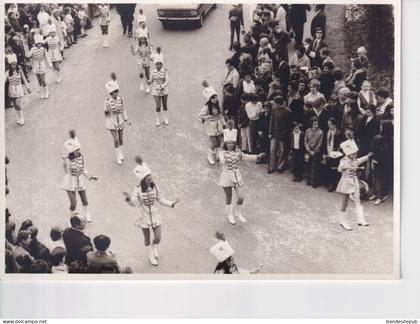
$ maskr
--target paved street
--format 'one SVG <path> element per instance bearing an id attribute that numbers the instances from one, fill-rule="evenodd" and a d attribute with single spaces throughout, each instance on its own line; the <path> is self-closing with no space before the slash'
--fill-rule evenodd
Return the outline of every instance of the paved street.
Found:
<path id="1" fill-rule="evenodd" d="M 157 19 L 155 6 L 144 6 L 153 43 L 162 47 L 170 77 L 169 96 L 169 126 L 155 127 L 154 101 L 151 95 L 140 93 L 136 60 L 129 50 L 134 41 L 123 36 L 119 17 L 113 10 L 110 28 L 110 48 L 103 48 L 96 19 L 88 37 L 64 52 L 66 59 L 62 65 L 63 83 L 56 85 L 51 71 L 47 77 L 51 94 L 48 100 L 40 99 L 41 93 L 35 80 L 30 83 L 34 93 L 24 98 L 25 127 L 16 127 L 14 110 L 7 108 L 5 117 L 6 137 L 6 153 L 11 161 L 8 168 L 10 194 L 7 202 L 13 214 L 12 220 L 19 225 L 24 219 L 31 218 L 38 228 L 41 242 L 48 242 L 50 227 L 57 225 L 66 228 L 69 218 L 68 197 L 60 187 L 63 177 L 61 150 L 71 128 L 76 128 L 88 170 L 100 180 L 88 183 L 87 193 L 93 221 L 86 229 L 91 238 L 99 234 L 111 236 L 111 249 L 121 265 L 131 266 L 135 273 L 212 273 L 217 262 L 208 250 L 215 242 L 214 233 L 218 230 L 223 232 L 234 249 L 236 261 L 239 267 L 248 269 L 264 263 L 263 274 L 390 274 L 393 270 L 393 201 L 389 200 L 377 207 L 365 202 L 366 217 L 371 227 L 357 227 L 355 214 L 351 220 L 354 230 L 346 233 L 338 225 L 339 194 L 328 193 L 325 187 L 314 189 L 303 182 L 298 184 L 292 182 L 290 173 L 267 175 L 265 166 L 243 162 L 242 169 L 245 184 L 243 190 L 245 196 L 244 215 L 249 221 L 245 224 L 230 225 L 225 215 L 224 193 L 217 183 L 221 168 L 209 166 L 206 159 L 208 140 L 196 116 L 204 103 L 201 82 L 205 78 L 221 93 L 221 83 L 226 74 L 225 59 L 231 55 L 228 49 L 229 29 L 227 16 L 230 6 L 220 5 L 207 17 L 201 29 L 180 28 L 164 30 Z M 136 211 L 124 202 L 119 184 L 114 177 L 118 175 L 130 193 L 137 182 L 132 170 L 135 166 L 133 159 L 138 151 L 150 167 L 162 195 L 169 199 L 179 197 L 182 202 L 173 209 L 161 207 L 164 221 L 159 266 L 155 268 L 149 264 L 140 229 L 134 226 Z M 125 162 L 121 167 L 116 164 L 111 134 L 104 127 L 103 104 L 108 95 L 104 86 L 111 71 L 116 73 L 131 125 L 125 129 Z"/>

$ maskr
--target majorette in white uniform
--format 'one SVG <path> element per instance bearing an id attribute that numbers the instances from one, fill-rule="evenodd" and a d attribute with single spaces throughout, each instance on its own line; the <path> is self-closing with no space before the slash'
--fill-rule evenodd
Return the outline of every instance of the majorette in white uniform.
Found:
<path id="1" fill-rule="evenodd" d="M 140 181 L 139 185 L 135 187 L 131 195 L 124 193 L 127 202 L 133 207 L 138 207 L 139 214 L 136 220 L 135 225 L 143 230 L 148 230 L 156 235 L 156 230 L 161 226 L 162 221 L 157 204 L 158 204 L 168 207 L 174 208 L 179 200 L 177 199 L 173 202 L 167 200 L 162 197 L 158 189 L 154 184 L 149 186 L 142 192 L 142 181 L 148 176 L 152 174 L 147 164 L 143 162 L 142 164 L 137 165 L 133 172 Z M 157 243 L 153 239 L 153 243 L 149 242 L 150 246 L 145 243 L 149 248 L 149 260 L 152 265 L 158 265 L 156 258 L 159 256 L 157 247 L 160 241 L 160 236 Z"/>
<path id="2" fill-rule="evenodd" d="M 111 92 L 119 91 L 119 87 L 116 81 L 113 80 L 108 82 L 105 86 L 110 95 L 105 102 L 104 106 L 105 120 L 105 125 L 107 130 L 114 131 L 122 131 L 128 121 L 128 117 L 124 105 L 123 100 L 117 93 L 116 98 L 112 98 Z M 124 159 L 123 152 L 123 143 L 122 132 L 117 132 L 117 136 L 120 136 L 119 141 L 114 143 L 115 152 L 117 159 L 117 163 L 121 164 Z"/>
<path id="3" fill-rule="evenodd" d="M 44 88 L 44 93 L 41 98 L 46 100 L 49 96 L 49 92 L 48 87 L 45 80 L 47 57 L 46 49 L 42 45 L 45 43 L 42 35 L 37 34 L 34 38 L 35 46 L 33 46 L 27 55 L 28 58 L 32 58 L 32 72 L 36 75 L 39 85 Z M 51 63 L 48 62 L 50 66 L 51 68 Z"/>
<path id="4" fill-rule="evenodd" d="M 90 214 L 88 210 L 86 194 L 85 192 L 86 188 L 85 179 L 92 180 L 97 180 L 97 178 L 91 175 L 86 169 L 83 155 L 80 152 L 79 156 L 70 158 L 70 154 L 75 152 L 81 149 L 80 143 L 76 137 L 71 138 L 64 143 L 64 150 L 62 156 L 64 163 L 64 168 L 65 174 L 64 179 L 62 185 L 62 189 L 71 192 L 79 192 L 80 196 L 85 195 L 82 199 L 84 213 L 87 221 L 91 223 L 91 218 Z M 76 205 L 70 201 L 70 210 L 72 214 L 76 208 Z"/>
<path id="5" fill-rule="evenodd" d="M 199 119 L 203 121 L 204 126 L 206 135 L 210 137 L 218 137 L 215 139 L 213 138 L 213 141 L 210 141 L 210 146 L 207 157 L 208 161 L 211 165 L 215 165 L 214 156 L 218 157 L 219 147 L 221 143 L 220 142 L 221 135 L 223 134 L 223 128 L 225 127 L 226 123 L 221 111 L 216 115 L 211 111 L 209 111 L 209 102 L 212 97 L 218 94 L 216 92 L 212 87 L 204 88 L 203 94 L 206 100 L 206 104 L 201 110 L 199 114 Z M 218 147 L 214 143 L 219 141 Z"/>
<path id="6" fill-rule="evenodd" d="M 348 140 L 340 144 L 340 147 L 343 151 L 345 155 L 340 161 L 338 168 L 338 171 L 342 173 L 342 175 L 337 187 L 336 191 L 345 195 L 348 195 L 354 201 L 358 224 L 361 226 L 368 226 L 369 224 L 364 217 L 364 211 L 360 201 L 360 183 L 357 174 L 358 167 L 369 159 L 370 154 L 360 158 L 355 157 L 358 151 L 358 148 L 354 140 Z M 352 230 L 351 226 L 347 223 L 346 211 L 340 210 L 340 225 L 347 230 Z M 367 187 L 367 183 L 363 184 Z"/>
<path id="7" fill-rule="evenodd" d="M 8 93 L 10 98 L 13 102 L 15 107 L 16 115 L 16 121 L 19 126 L 24 126 L 24 118 L 22 109 L 21 104 L 21 99 L 24 95 L 24 91 L 22 83 L 24 83 L 30 93 L 30 88 L 25 76 L 22 70 L 18 67 L 18 63 L 16 54 L 10 54 L 5 57 L 10 65 L 15 65 L 14 70 L 10 76 L 10 70 L 7 70 L 5 74 L 5 80 L 9 81 L 8 89 Z"/>
<path id="8" fill-rule="evenodd" d="M 228 143 L 235 143 L 235 147 L 231 150 L 222 149 L 219 153 L 219 159 L 222 165 L 222 170 L 218 184 L 225 189 L 229 188 L 230 190 L 235 189 L 237 196 L 237 204 L 235 212 L 235 216 L 242 222 L 246 222 L 246 221 L 241 212 L 241 208 L 244 199 L 240 196 L 238 194 L 239 187 L 243 186 L 242 176 L 239 170 L 239 164 L 242 159 L 255 162 L 258 158 L 263 156 L 265 154 L 255 155 L 243 154 L 236 146 L 237 132 L 233 131 L 224 132 L 224 141 L 225 145 L 231 145 Z M 236 223 L 234 216 L 233 205 L 232 207 L 231 201 L 226 200 L 226 208 L 229 222 L 233 225 Z"/>
<path id="9" fill-rule="evenodd" d="M 61 52 L 64 48 L 64 43 L 63 45 L 57 33 L 55 24 L 51 24 L 49 28 L 49 35 L 46 39 L 45 41 L 48 46 L 47 56 L 52 63 L 53 67 L 56 72 L 56 82 L 59 83 L 62 81 L 61 71 L 59 66 L 62 60 L 62 57 Z"/>

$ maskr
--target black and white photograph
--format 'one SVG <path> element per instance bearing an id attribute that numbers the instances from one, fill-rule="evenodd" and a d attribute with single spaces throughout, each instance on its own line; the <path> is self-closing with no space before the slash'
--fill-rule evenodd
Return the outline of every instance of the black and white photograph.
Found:
<path id="1" fill-rule="evenodd" d="M 1 198 L 5 210 L 3 261 L 0 266 L 2 280 L 97 279 L 232 279 L 394 279 L 400 279 L 400 34 L 400 1 L 371 3 L 274 3 L 104 3 L 2 3 L 4 17 L 4 127 L 4 193 Z"/>

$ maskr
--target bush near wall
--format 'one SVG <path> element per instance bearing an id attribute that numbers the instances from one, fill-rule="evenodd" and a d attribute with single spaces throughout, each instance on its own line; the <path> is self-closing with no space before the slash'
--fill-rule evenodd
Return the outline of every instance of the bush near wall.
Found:
<path id="1" fill-rule="evenodd" d="M 392 5 L 346 5 L 346 9 L 344 29 L 345 37 L 345 44 L 348 55 L 348 60 L 347 73 L 350 69 L 350 58 L 355 57 L 357 48 L 361 46 L 365 46 L 367 50 L 370 64 L 368 73 L 368 77 L 371 82 L 374 89 L 384 86 L 388 88 L 393 94 L 394 76 L 394 17 Z"/>

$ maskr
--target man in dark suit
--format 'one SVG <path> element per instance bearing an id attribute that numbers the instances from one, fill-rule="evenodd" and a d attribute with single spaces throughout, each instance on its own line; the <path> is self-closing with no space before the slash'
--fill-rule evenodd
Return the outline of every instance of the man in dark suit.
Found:
<path id="1" fill-rule="evenodd" d="M 278 77 L 281 87 L 281 89 L 286 95 L 288 88 L 290 74 L 290 70 L 284 53 L 282 52 L 276 52 L 276 59 L 278 63 L 279 61 L 277 68 L 274 72 L 273 74 L 274 74 Z"/>
<path id="2" fill-rule="evenodd" d="M 320 55 L 321 49 L 326 48 L 327 44 L 323 41 L 323 33 L 322 28 L 317 28 L 315 32 L 315 37 L 311 42 L 307 49 L 306 54 L 309 57 L 311 64 L 312 67 L 316 66 L 320 68 L 322 67 L 323 60 Z"/>
<path id="3" fill-rule="evenodd" d="M 291 5 L 290 12 L 290 17 L 291 25 L 295 34 L 295 40 L 298 45 L 303 43 L 302 42 L 304 28 L 304 25 L 307 20 L 307 15 L 306 11 L 310 11 L 311 9 L 312 8 L 308 5 L 302 4 L 293 4 L 295 5 Z"/>
<path id="4" fill-rule="evenodd" d="M 67 251 L 66 264 L 69 265 L 74 261 L 80 261 L 86 264 L 86 253 L 93 250 L 91 239 L 83 233 L 86 225 L 86 220 L 82 215 L 74 214 L 70 219 L 71 227 L 64 230 L 63 235 L 63 240 Z"/>
<path id="5" fill-rule="evenodd" d="M 338 164 L 339 166 L 340 157 L 335 157 L 333 152 L 337 152 L 343 140 L 342 134 L 337 127 L 335 118 L 331 117 L 328 121 L 328 126 L 329 130 L 325 133 L 324 140 L 324 158 L 326 161 L 326 174 L 328 186 L 328 191 L 330 192 L 334 191 L 338 183 L 339 177 L 340 176 L 337 170 Z"/>
<path id="6" fill-rule="evenodd" d="M 119 267 L 115 259 L 115 256 L 110 252 L 107 253 L 107 249 L 109 248 L 111 242 L 110 238 L 104 235 L 99 235 L 94 238 L 94 244 L 97 251 L 88 252 L 86 257 L 87 261 L 88 269 L 90 273 L 102 273 L 106 268 L 110 269 L 114 269 L 119 271 Z"/>
<path id="7" fill-rule="evenodd" d="M 132 37 L 133 22 L 134 18 L 134 13 L 136 5 L 136 4 L 132 3 L 134 4 L 117 4 L 116 9 L 120 16 L 122 25 L 123 27 L 123 34 L 125 35 L 128 30 L 128 37 Z"/>
<path id="8" fill-rule="evenodd" d="M 326 24 L 326 18 L 324 10 L 325 9 L 325 5 L 316 5 L 315 8 L 316 13 L 311 22 L 311 34 L 314 39 L 315 37 L 315 33 L 317 28 L 321 28 L 323 32 L 323 38 L 325 38 Z"/>
<path id="9" fill-rule="evenodd" d="M 290 123 L 290 114 L 288 109 L 285 105 L 284 97 L 281 95 L 277 95 L 273 101 L 269 127 L 270 149 L 270 156 L 268 168 L 268 173 L 272 173 L 277 170 L 279 173 L 283 173 L 285 168 L 286 156 L 286 148 L 287 144 L 286 142 L 289 131 Z"/>

